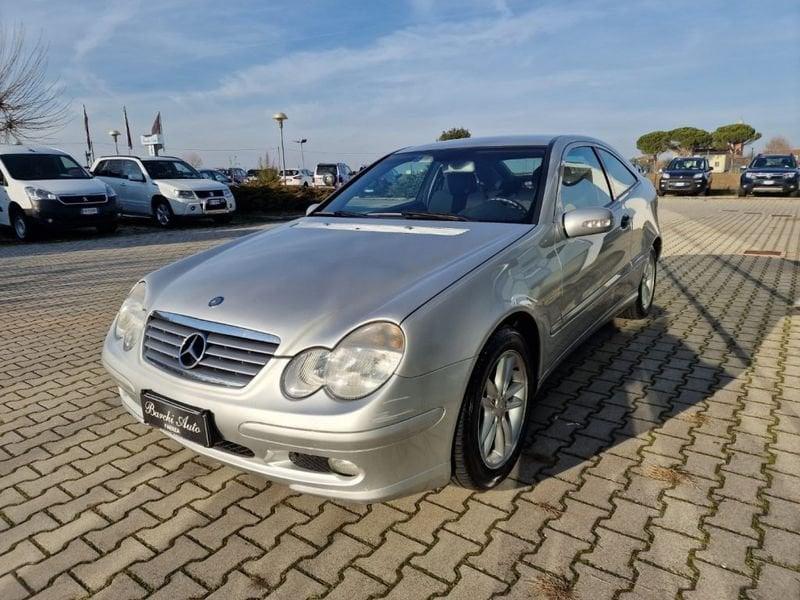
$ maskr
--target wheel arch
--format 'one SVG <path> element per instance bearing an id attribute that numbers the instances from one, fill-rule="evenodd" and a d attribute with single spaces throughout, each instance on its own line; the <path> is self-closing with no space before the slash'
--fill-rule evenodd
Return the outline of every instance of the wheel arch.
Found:
<path id="1" fill-rule="evenodd" d="M 166 202 L 169 206 L 169 200 L 164 196 L 160 194 L 154 194 L 151 199 L 150 205 L 153 213 L 157 204 L 161 202 Z"/>
<path id="2" fill-rule="evenodd" d="M 533 356 L 536 380 L 534 383 L 537 388 L 541 377 L 542 369 L 542 341 L 540 328 L 536 320 L 529 312 L 518 310 L 506 316 L 501 321 L 487 338 L 487 339 L 497 331 L 505 327 L 511 327 L 521 334 Z M 483 342 L 485 347 L 486 341 Z"/>

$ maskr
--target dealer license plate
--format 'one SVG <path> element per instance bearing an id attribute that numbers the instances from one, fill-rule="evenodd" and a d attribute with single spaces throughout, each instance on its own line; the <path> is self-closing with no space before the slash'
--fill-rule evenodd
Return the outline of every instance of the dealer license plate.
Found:
<path id="1" fill-rule="evenodd" d="M 213 422 L 213 416 L 210 411 L 193 407 L 173 401 L 148 391 L 142 393 L 141 400 L 144 422 L 186 439 L 209 448 L 213 445 L 215 430 Z"/>
<path id="2" fill-rule="evenodd" d="M 94 215 L 98 214 L 98 208 L 96 207 L 87 207 L 81 209 L 81 215 Z"/>

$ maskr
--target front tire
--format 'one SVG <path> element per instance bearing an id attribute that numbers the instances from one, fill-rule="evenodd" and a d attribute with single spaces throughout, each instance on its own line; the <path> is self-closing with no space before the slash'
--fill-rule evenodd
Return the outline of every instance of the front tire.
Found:
<path id="1" fill-rule="evenodd" d="M 153 215 L 156 222 L 161 228 L 170 228 L 174 226 L 176 219 L 169 203 L 165 200 L 158 200 L 153 207 Z"/>
<path id="2" fill-rule="evenodd" d="M 644 268 L 635 303 L 624 311 L 620 316 L 626 319 L 645 319 L 650 313 L 655 295 L 656 282 L 657 278 L 657 257 L 655 249 L 651 248 Z"/>
<path id="3" fill-rule="evenodd" d="M 13 234 L 16 240 L 22 242 L 27 242 L 32 241 L 35 237 L 35 233 L 34 225 L 21 209 L 17 208 L 13 208 L 10 215 L 10 222 Z"/>
<path id="4" fill-rule="evenodd" d="M 743 188 L 739 187 L 741 188 L 738 188 L 737 195 L 739 197 L 746 197 L 747 195 L 747 191 Z"/>
<path id="5" fill-rule="evenodd" d="M 509 327 L 504 327 L 493 334 L 484 347 L 473 370 L 461 408 L 453 445 L 453 480 L 465 488 L 484 490 L 494 487 L 504 480 L 514 466 L 520 453 L 527 428 L 528 405 L 535 392 L 535 375 L 531 351 L 520 333 Z"/>

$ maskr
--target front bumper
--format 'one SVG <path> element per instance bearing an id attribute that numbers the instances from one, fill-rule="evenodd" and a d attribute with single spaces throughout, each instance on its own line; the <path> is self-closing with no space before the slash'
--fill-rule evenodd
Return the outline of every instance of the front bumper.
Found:
<path id="1" fill-rule="evenodd" d="M 779 193 L 785 195 L 792 193 L 798 190 L 799 182 L 797 177 L 793 179 L 774 179 L 770 180 L 748 179 L 744 179 L 740 181 L 740 187 L 748 193 L 757 192 Z M 769 181 L 772 183 L 765 183 Z"/>
<path id="2" fill-rule="evenodd" d="M 693 179 L 689 180 L 685 179 L 661 179 L 659 183 L 659 191 L 664 192 L 689 193 L 695 193 L 706 190 L 704 189 L 711 183 L 704 179 L 697 180 Z"/>
<path id="3" fill-rule="evenodd" d="M 202 384 L 171 375 L 144 361 L 135 350 L 125 352 L 109 332 L 103 349 L 103 364 L 118 386 L 123 405 L 139 421 L 143 420 L 140 399 L 142 391 L 146 389 L 173 400 L 212 412 L 216 427 L 224 440 L 249 449 L 255 455 L 251 457 L 231 453 L 219 447 L 209 448 L 163 432 L 196 452 L 287 485 L 295 491 L 359 502 L 380 501 L 443 485 L 451 476 L 451 444 L 471 364 L 465 361 L 416 378 L 395 377 L 364 401 L 344 402 L 328 398 L 291 401 L 281 395 L 279 380 L 288 358 L 274 357 L 245 388 L 232 389 Z M 290 453 L 348 460 L 357 466 L 358 474 L 349 476 L 303 468 L 290 460 Z"/>
<path id="4" fill-rule="evenodd" d="M 211 206 L 208 199 L 189 201 L 170 199 L 170 203 L 174 214 L 183 217 L 208 217 L 233 213 L 237 207 L 233 197 L 227 198 L 219 198 L 225 200 L 224 206 Z"/>
<path id="5" fill-rule="evenodd" d="M 59 227 L 67 228 L 90 227 L 116 222 L 120 216 L 119 207 L 115 201 L 110 201 L 100 204 L 78 205 L 68 205 L 56 200 L 38 201 L 35 206 L 24 211 L 27 217 L 39 226 L 58 228 Z M 96 209 L 95 214 L 82 214 L 85 209 Z"/>

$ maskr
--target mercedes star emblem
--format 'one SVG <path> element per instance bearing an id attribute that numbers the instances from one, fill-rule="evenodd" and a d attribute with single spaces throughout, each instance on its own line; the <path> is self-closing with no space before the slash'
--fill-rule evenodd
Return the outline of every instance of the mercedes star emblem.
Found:
<path id="1" fill-rule="evenodd" d="M 203 334 L 199 333 L 194 333 L 187 336 L 182 342 L 180 347 L 178 361 L 181 367 L 187 370 L 194 368 L 200 363 L 204 356 L 206 348 L 206 340 Z"/>

